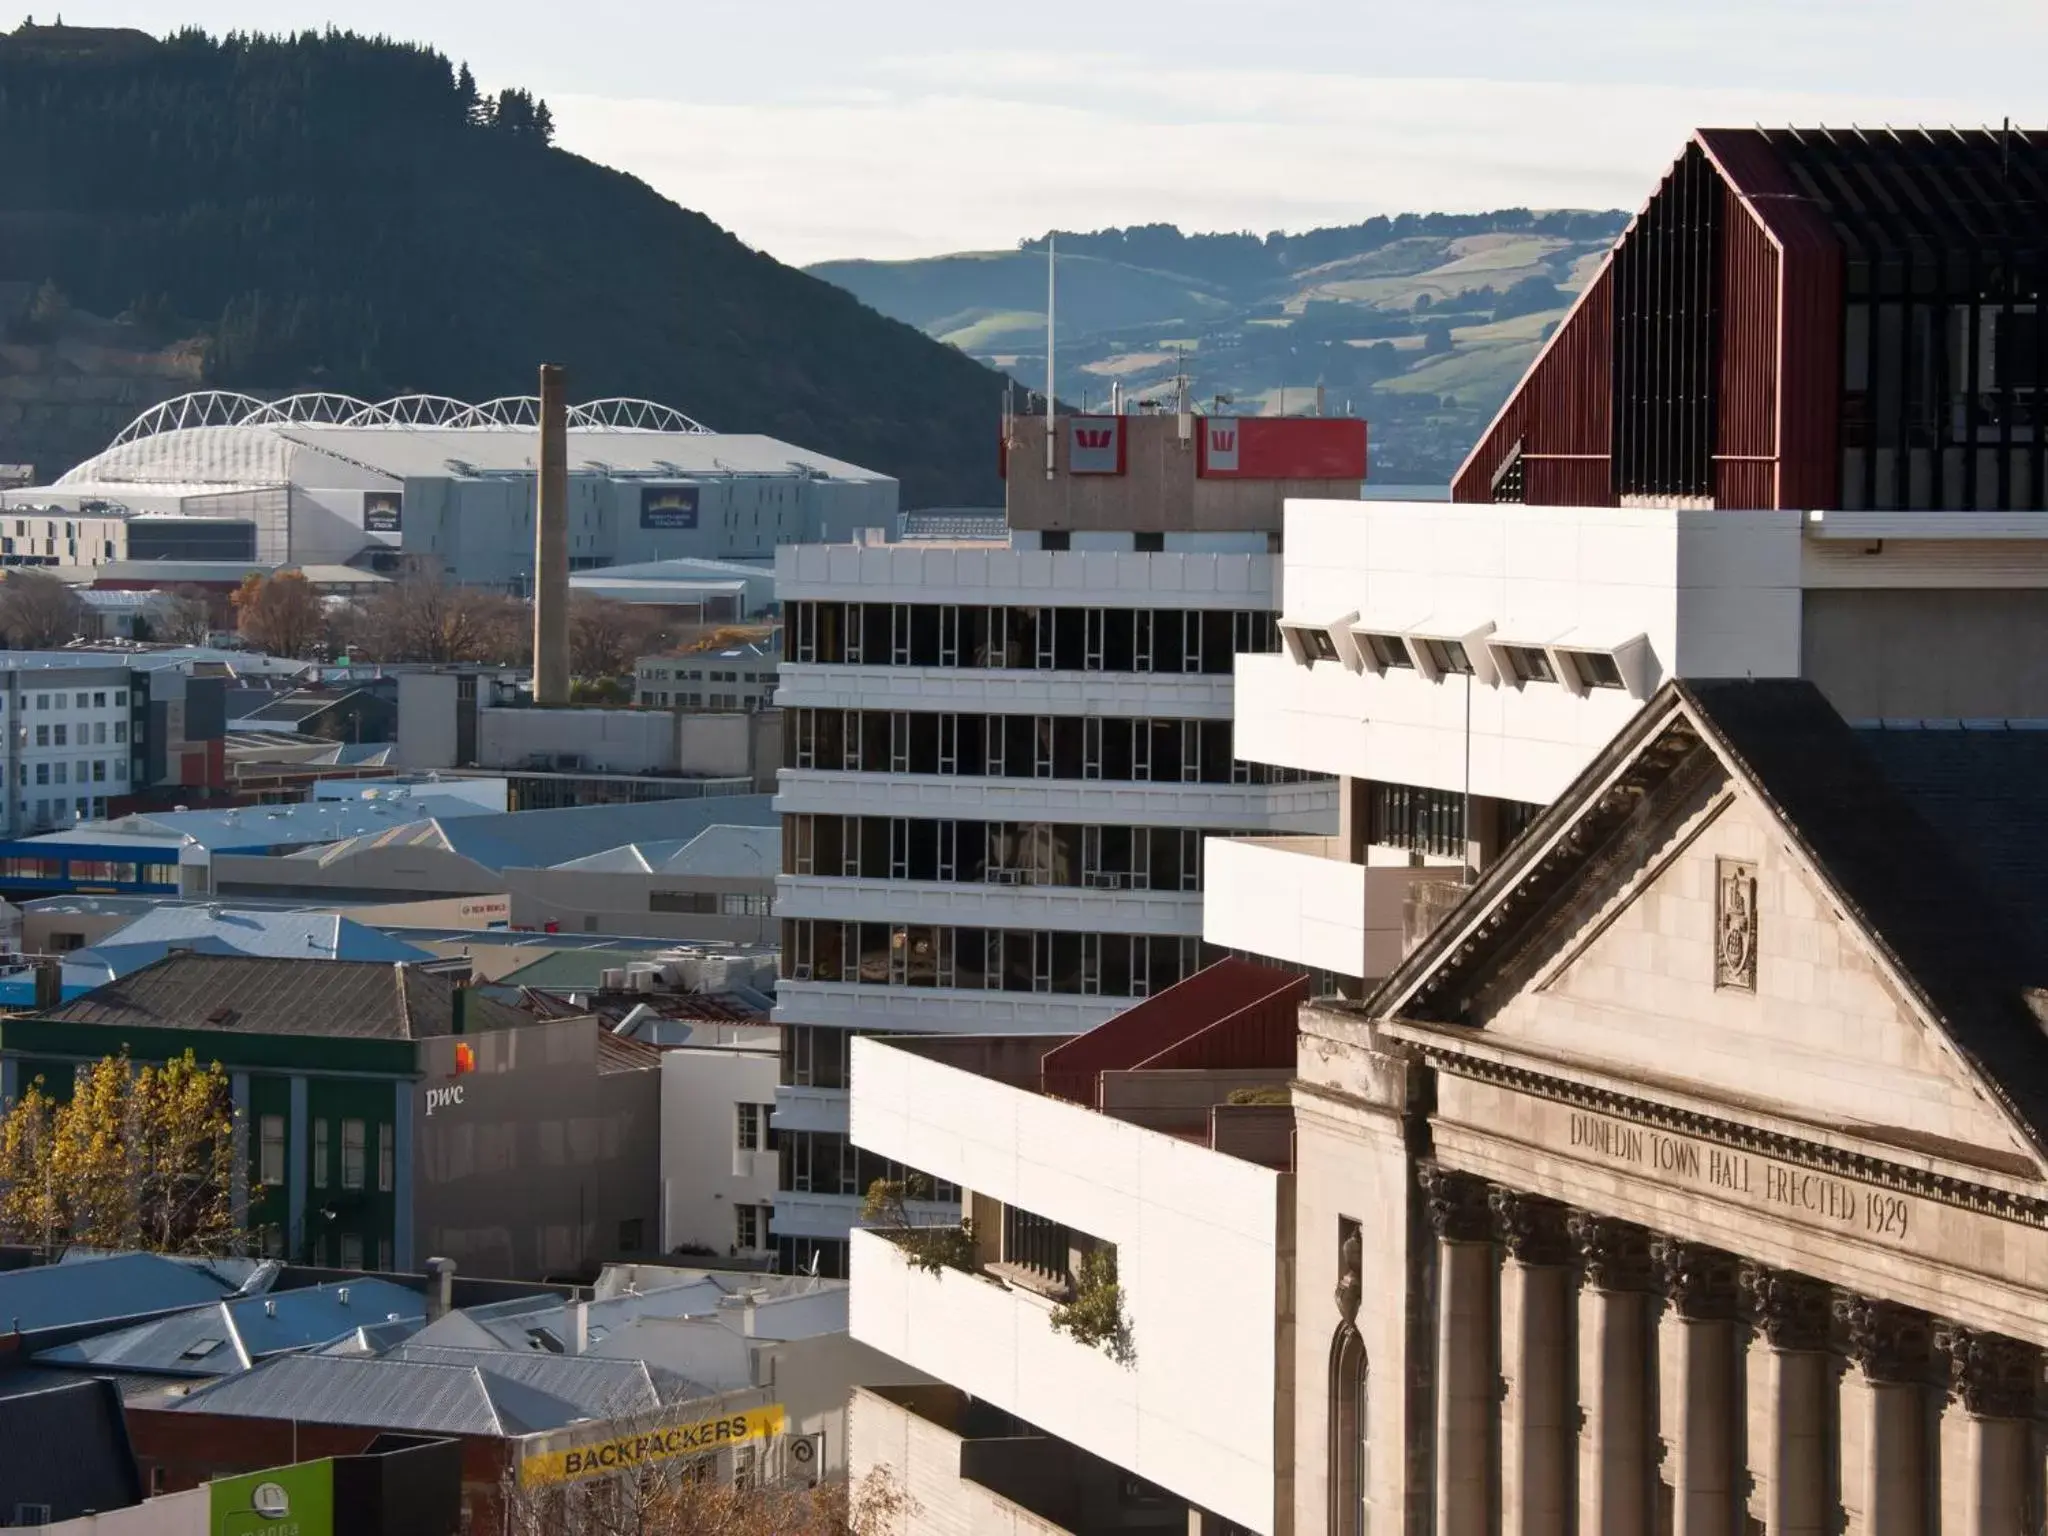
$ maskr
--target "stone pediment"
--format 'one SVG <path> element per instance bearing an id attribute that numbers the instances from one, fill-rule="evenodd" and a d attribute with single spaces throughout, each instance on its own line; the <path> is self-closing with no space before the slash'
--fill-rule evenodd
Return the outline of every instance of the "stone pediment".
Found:
<path id="1" fill-rule="evenodd" d="M 1488 1051 L 1537 1063 L 1552 1077 L 1584 1073 L 1727 1108 L 1732 1118 L 1762 1117 L 1940 1162 L 2040 1178 L 2048 1059 L 2029 950 L 1960 857 L 1895 793 L 1819 694 L 1801 682 L 1669 685 L 1389 981 L 1372 1004 L 1382 1017 L 1428 1025 L 1439 1047 L 1471 1030 Z"/>

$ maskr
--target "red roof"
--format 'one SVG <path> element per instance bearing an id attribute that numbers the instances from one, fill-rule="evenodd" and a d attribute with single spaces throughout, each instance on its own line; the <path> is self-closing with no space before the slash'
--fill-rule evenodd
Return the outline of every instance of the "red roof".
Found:
<path id="1" fill-rule="evenodd" d="M 1043 1093 L 1099 1108 L 1099 1085 L 1102 1072 L 1144 1069 L 1214 1070 L 1293 1066 L 1296 1058 L 1297 1008 L 1308 994 L 1308 977 L 1302 973 L 1240 959 L 1226 959 L 1112 1017 L 1100 1026 L 1047 1052 L 1041 1065 Z"/>

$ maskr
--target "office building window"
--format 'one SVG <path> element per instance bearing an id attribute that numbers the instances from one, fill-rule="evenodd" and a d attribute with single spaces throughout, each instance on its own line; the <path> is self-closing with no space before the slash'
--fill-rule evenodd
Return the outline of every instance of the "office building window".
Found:
<path id="1" fill-rule="evenodd" d="M 125 744 L 127 740 L 127 723 L 123 721 L 115 721 L 113 731 L 113 743 L 118 744 Z"/>
<path id="2" fill-rule="evenodd" d="M 363 1266 L 364 1249 L 362 1235 L 352 1232 L 345 1232 L 340 1235 L 339 1246 L 339 1260 L 341 1268 L 351 1270 L 361 1270 Z"/>
<path id="3" fill-rule="evenodd" d="M 314 1121 L 312 1127 L 312 1163 L 311 1178 L 312 1188 L 325 1189 L 329 1182 L 330 1138 L 330 1122 L 323 1118 Z"/>
<path id="4" fill-rule="evenodd" d="M 395 1186 L 395 1127 L 389 1123 L 381 1123 L 379 1128 L 378 1171 L 378 1189 L 382 1192 L 392 1192 Z"/>
<path id="5" fill-rule="evenodd" d="M 285 1121 L 282 1115 L 266 1115 L 261 1117 L 259 1127 L 259 1182 L 266 1186 L 281 1186 L 285 1179 Z"/>
<path id="6" fill-rule="evenodd" d="M 93 695 L 93 707 L 102 708 L 106 707 L 107 699 L 107 694 L 103 691 L 96 691 Z"/>
<path id="7" fill-rule="evenodd" d="M 126 690 L 117 690 L 114 695 L 114 705 L 117 707 L 125 707 L 128 702 L 128 695 Z"/>
<path id="8" fill-rule="evenodd" d="M 90 694 L 84 691 L 80 691 L 75 694 L 75 707 L 82 709 L 89 707 Z"/>
<path id="9" fill-rule="evenodd" d="M 633 1254 L 641 1251 L 644 1243 L 644 1218 L 635 1217 L 621 1220 L 618 1229 L 618 1251 L 622 1254 Z"/>
<path id="10" fill-rule="evenodd" d="M 342 1123 L 342 1154 L 341 1187 L 346 1190 L 360 1190 L 364 1187 L 365 1167 L 365 1145 L 366 1123 L 360 1119 L 345 1119 Z"/>
<path id="11" fill-rule="evenodd" d="M 737 1125 L 737 1145 L 739 1149 L 752 1151 L 765 1150 L 768 1145 L 769 1119 L 773 1105 L 743 1103 L 736 1105 Z"/>
<path id="12" fill-rule="evenodd" d="M 50 737 L 50 726 L 39 724 L 35 729 L 35 744 L 39 747 L 47 747 L 51 744 Z"/>
<path id="13" fill-rule="evenodd" d="M 393 1270 L 394 1266 L 392 1241 L 387 1238 L 379 1238 L 377 1244 L 377 1266 L 380 1271 L 389 1272 Z"/>

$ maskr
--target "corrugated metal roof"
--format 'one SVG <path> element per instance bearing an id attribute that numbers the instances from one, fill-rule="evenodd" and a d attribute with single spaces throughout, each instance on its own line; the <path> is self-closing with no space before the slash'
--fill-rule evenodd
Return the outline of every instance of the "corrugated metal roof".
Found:
<path id="1" fill-rule="evenodd" d="M 773 878 L 782 864 L 779 826 L 720 825 L 707 828 L 693 838 L 635 842 L 553 866 L 558 869 L 589 872 L 646 873 L 734 878 Z"/>
<path id="2" fill-rule="evenodd" d="M 206 951 L 290 959 L 333 959 L 363 962 L 404 963 L 431 961 L 435 955 L 353 920 L 324 912 L 258 910 L 193 906 L 159 906 L 79 952 L 75 959 L 104 961 L 115 976 L 127 975 L 166 956 L 174 944 Z"/>
<path id="3" fill-rule="evenodd" d="M 235 1298 L 152 1322 L 41 1351 L 33 1357 L 38 1364 L 187 1376 L 217 1377 L 238 1372 L 273 1354 L 327 1345 L 366 1325 L 424 1316 L 424 1300 L 419 1293 L 385 1280 L 366 1279 Z"/>
<path id="4" fill-rule="evenodd" d="M 216 1302 L 235 1291 L 236 1285 L 199 1267 L 154 1254 L 127 1254 L 0 1272 L 0 1324 L 31 1334 L 88 1323 L 126 1321 Z"/>
<path id="5" fill-rule="evenodd" d="M 505 1424 L 480 1373 L 473 1368 L 375 1358 L 287 1354 L 162 1405 L 172 1411 L 491 1437 L 554 1425 Z"/>
<path id="6" fill-rule="evenodd" d="M 11 1516 L 23 1505 L 47 1504 L 50 1519 L 64 1522 L 90 1511 L 110 1511 L 138 1505 L 144 1496 L 126 1428 L 121 1395 L 114 1383 L 88 1380 L 0 1398 L 0 1484 Z"/>

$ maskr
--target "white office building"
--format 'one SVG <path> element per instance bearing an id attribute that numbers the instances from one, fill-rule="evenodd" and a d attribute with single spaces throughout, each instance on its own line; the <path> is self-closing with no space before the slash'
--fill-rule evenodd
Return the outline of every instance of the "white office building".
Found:
<path id="1" fill-rule="evenodd" d="M 785 846 L 777 899 L 785 961 L 775 1017 L 785 1028 L 786 1068 L 775 1115 L 785 1170 L 775 1229 L 783 1262 L 837 1273 L 864 1188 L 889 1170 L 854 1157 L 846 1141 L 847 1046 L 855 1031 L 1074 1034 L 1191 974 L 1215 955 L 1202 944 L 1203 839 L 1209 835 L 1325 832 L 1335 824 L 1335 788 L 1325 780 L 1246 764 L 1232 748 L 1232 659 L 1276 648 L 1276 560 L 1256 533 L 1229 552 L 1145 552 L 1111 549 L 808 547 L 784 551 L 778 570 L 789 644 L 778 697 L 788 733 L 778 800 Z"/>

